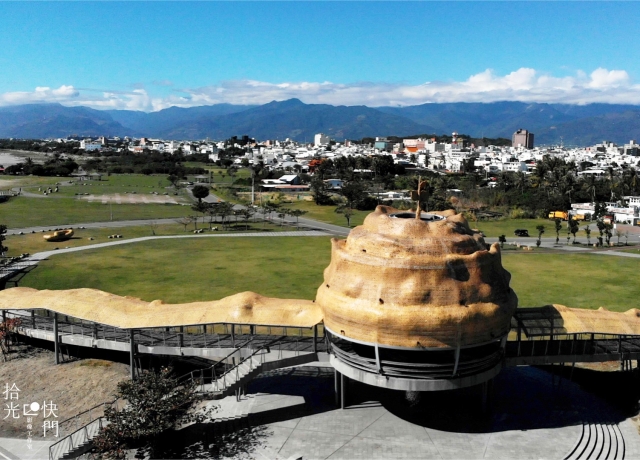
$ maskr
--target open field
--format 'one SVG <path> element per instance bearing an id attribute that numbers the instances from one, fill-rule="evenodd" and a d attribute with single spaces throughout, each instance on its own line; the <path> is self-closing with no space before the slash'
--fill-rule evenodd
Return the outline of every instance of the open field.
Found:
<path id="1" fill-rule="evenodd" d="M 186 231 L 184 225 L 176 223 L 175 224 L 149 225 L 145 225 L 116 228 L 96 228 L 74 229 L 74 235 L 71 239 L 61 242 L 48 242 L 42 237 L 53 232 L 48 231 L 33 233 L 28 233 L 24 235 L 8 235 L 5 244 L 9 249 L 7 255 L 11 257 L 26 253 L 33 254 L 37 252 L 49 251 L 55 248 L 77 247 L 106 242 L 110 241 L 109 236 L 115 234 L 122 235 L 121 241 L 142 237 L 153 236 L 155 231 L 155 236 L 179 235 L 192 234 L 195 227 L 194 223 L 187 224 Z M 242 221 L 231 223 L 228 229 L 223 229 L 221 223 L 213 223 L 218 229 L 214 234 L 231 233 L 235 234 L 247 232 L 278 232 L 295 230 L 290 226 L 282 226 L 265 222 L 248 222 L 248 226 Z M 198 219 L 197 228 L 209 233 L 209 222 L 202 223 L 202 219 Z"/>
<path id="2" fill-rule="evenodd" d="M 20 196 L 12 198 L 7 202 L 0 204 L 0 222 L 10 228 L 18 228 L 44 225 L 61 226 L 84 222 L 101 222 L 123 220 L 173 218 L 182 217 L 193 213 L 189 206 L 162 204 L 102 204 L 102 202 L 90 202 L 70 197 L 52 198 L 54 197 L 34 198 Z"/>
<path id="3" fill-rule="evenodd" d="M 292 209 L 301 209 L 309 212 L 302 217 L 304 217 L 340 226 L 347 227 L 347 221 L 344 215 L 336 213 L 335 210 L 337 206 L 318 206 L 312 201 L 303 201 L 301 200 L 285 205 Z M 365 217 L 372 211 L 358 211 L 356 210 L 351 218 L 351 227 L 361 225 Z"/>
<path id="4" fill-rule="evenodd" d="M 19 285 L 43 289 L 67 289 L 81 287 L 91 287 L 123 295 L 136 296 L 148 301 L 159 299 L 175 303 L 218 299 L 238 292 L 250 290 L 263 295 L 311 299 L 315 298 L 315 291 L 322 281 L 322 271 L 329 264 L 330 252 L 329 237 L 274 237 L 270 238 L 208 238 L 153 241 L 97 250 L 89 250 L 52 258 L 39 264 Z"/>
<path id="5" fill-rule="evenodd" d="M 216 299 L 242 291 L 251 290 L 267 296 L 313 299 L 317 288 L 322 281 L 322 274 L 330 259 L 329 238 L 317 237 L 283 238 L 203 239 L 139 243 L 110 249 L 94 250 L 52 258 L 42 263 L 22 281 L 20 285 L 46 289 L 64 289 L 82 287 L 91 287 L 123 295 L 132 295 L 150 301 L 158 298 L 170 302 L 181 302 Z M 636 299 L 640 297 L 640 286 L 636 281 L 640 260 L 589 254 L 565 254 L 506 252 L 503 258 L 504 267 L 512 273 L 511 285 L 518 295 L 520 306 L 539 306 L 550 303 L 560 303 L 571 307 L 596 308 L 603 306 L 615 311 L 625 311 L 636 306 Z"/>
<path id="6" fill-rule="evenodd" d="M 514 229 L 527 229 L 531 237 L 537 237 L 539 232 L 535 229 L 539 225 L 544 225 L 545 231 L 542 238 L 556 238 L 555 222 L 548 219 L 512 219 L 507 218 L 499 220 L 489 220 L 469 221 L 469 226 L 483 231 L 487 237 L 497 237 L 504 234 L 508 241 L 514 238 Z M 591 231 L 591 242 L 595 243 L 599 233 L 594 222 L 585 222 L 580 224 L 580 231 L 576 234 L 577 240 L 583 243 L 587 243 L 586 235 L 583 229 L 589 224 Z M 562 228 L 559 234 L 560 242 L 566 242 L 567 232 L 567 222 L 562 222 Z M 620 241 L 624 242 L 623 237 Z M 573 240 L 573 234 L 570 239 Z"/>
<path id="7" fill-rule="evenodd" d="M 539 306 L 551 303 L 557 303 L 572 307 L 596 309 L 602 306 L 613 311 L 623 311 L 637 307 L 637 300 L 640 295 L 640 285 L 636 282 L 640 259 L 588 254 L 549 254 L 530 252 L 532 253 L 504 253 L 503 266 L 512 273 L 511 285 L 519 297 L 519 306 Z"/>

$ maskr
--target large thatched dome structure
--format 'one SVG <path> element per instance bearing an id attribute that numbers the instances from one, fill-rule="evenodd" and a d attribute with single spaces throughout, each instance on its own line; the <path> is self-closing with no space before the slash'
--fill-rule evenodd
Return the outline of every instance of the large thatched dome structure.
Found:
<path id="1" fill-rule="evenodd" d="M 484 362 L 468 370 L 474 374 L 498 366 L 502 349 L 501 341 L 509 331 L 511 318 L 517 306 L 517 297 L 509 285 L 510 275 L 502 266 L 499 246 L 495 244 L 488 248 L 479 232 L 471 229 L 463 216 L 452 211 L 440 213 L 422 213 L 419 219 L 413 213 L 379 205 L 375 212 L 367 216 L 362 226 L 354 228 L 346 240 L 333 239 L 331 263 L 324 273 L 324 282 L 318 289 L 316 302 L 324 313 L 325 326 L 332 336 L 337 359 L 353 364 L 360 359 L 374 358 L 382 370 L 381 353 L 394 362 L 421 361 L 433 370 L 432 363 L 442 371 L 442 365 L 450 366 L 449 377 L 454 378 L 465 370 L 465 362 Z M 419 357 L 414 351 L 425 351 Z"/>
<path id="2" fill-rule="evenodd" d="M 511 317 L 517 305 L 517 297 L 509 285 L 510 275 L 502 266 L 499 245 L 494 243 L 488 251 L 480 232 L 471 230 L 462 215 L 451 212 L 440 215 L 423 213 L 423 219 L 415 219 L 412 213 L 402 212 L 386 206 L 380 206 L 366 218 L 363 225 L 353 229 L 346 240 L 333 239 L 331 263 L 324 272 L 324 282 L 318 289 L 316 301 L 323 310 L 326 327 L 347 337 L 388 346 L 413 347 L 452 347 L 483 343 L 505 335 L 509 331 Z"/>

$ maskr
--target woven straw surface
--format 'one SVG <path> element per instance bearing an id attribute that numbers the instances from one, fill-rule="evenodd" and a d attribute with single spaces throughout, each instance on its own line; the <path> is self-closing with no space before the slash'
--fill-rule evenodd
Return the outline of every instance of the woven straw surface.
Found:
<path id="1" fill-rule="evenodd" d="M 574 308 L 554 304 L 552 308 L 555 308 L 562 318 L 562 323 L 553 326 L 563 328 L 567 334 L 591 333 L 598 334 L 629 335 L 640 336 L 640 310 L 636 309 L 631 309 L 623 313 L 611 312 L 602 307 L 597 310 L 590 310 Z"/>
<path id="2" fill-rule="evenodd" d="M 325 323 L 333 331 L 353 339 L 390 346 L 413 347 L 455 347 L 483 343 L 506 334 L 510 327 L 510 319 L 517 306 L 517 297 L 509 286 L 510 275 L 502 266 L 499 246 L 495 243 L 488 251 L 479 232 L 471 230 L 463 216 L 451 212 L 441 213 L 447 217 L 442 221 L 428 222 L 412 218 L 397 218 L 390 215 L 400 211 L 379 205 L 375 212 L 367 216 L 362 226 L 354 228 L 346 240 L 332 240 L 332 254 L 331 263 L 324 273 L 324 282 L 318 289 L 316 301 L 323 310 Z"/>
<path id="3" fill-rule="evenodd" d="M 41 308 L 82 319 L 122 328 L 136 328 L 224 323 L 289 326 L 294 327 L 310 327 L 322 321 L 322 313 L 315 303 L 305 300 L 267 298 L 251 292 L 244 292 L 215 301 L 180 304 L 165 304 L 158 300 L 149 303 L 137 298 L 120 296 L 93 289 L 79 289 L 55 291 L 19 287 L 0 291 L 0 309 L 26 309 Z"/>

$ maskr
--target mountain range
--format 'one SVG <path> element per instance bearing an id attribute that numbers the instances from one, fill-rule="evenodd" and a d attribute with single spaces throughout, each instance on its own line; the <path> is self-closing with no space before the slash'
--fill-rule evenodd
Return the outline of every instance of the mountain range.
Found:
<path id="1" fill-rule="evenodd" d="M 338 141 L 379 136 L 406 136 L 424 134 L 450 134 L 456 132 L 474 137 L 511 137 L 516 130 L 522 128 L 534 133 L 536 145 L 559 144 L 585 146 L 608 140 L 621 144 L 640 137 L 640 106 L 605 104 L 580 105 L 514 102 L 476 103 L 432 103 L 403 107 L 336 106 L 323 104 L 305 104 L 296 98 L 257 106 L 224 104 L 187 108 L 174 107 L 150 113 L 124 110 L 97 110 L 86 107 L 66 107 L 59 104 L 35 104 L 0 107 L 0 138 L 57 138 L 71 135 L 84 136 L 128 136 L 183 140 L 190 139 L 224 139 L 234 136 L 248 135 L 259 140 L 289 138 L 298 141 L 312 142 L 315 134 L 321 132 Z"/>

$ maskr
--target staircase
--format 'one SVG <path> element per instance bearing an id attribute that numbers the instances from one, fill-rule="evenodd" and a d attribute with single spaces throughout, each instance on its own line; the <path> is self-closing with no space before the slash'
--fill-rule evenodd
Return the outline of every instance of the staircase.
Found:
<path id="1" fill-rule="evenodd" d="M 106 403 L 102 403 L 65 421 L 60 422 L 59 428 L 64 430 L 64 426 L 68 425 L 75 430 L 49 447 L 49 460 L 69 459 L 78 457 L 87 452 L 92 448 L 92 441 L 99 432 L 102 427 L 106 426 L 109 422 L 102 416 L 104 409 L 117 403 L 117 401 Z"/>
<path id="2" fill-rule="evenodd" d="M 582 426 L 582 431 L 581 436 L 576 444 L 568 455 L 564 457 L 564 460 L 619 460 L 625 458 L 625 443 L 621 432 L 617 424 L 585 422 Z"/>
<path id="3" fill-rule="evenodd" d="M 255 350 L 218 376 L 215 369 L 221 363 L 230 359 L 235 360 L 234 355 L 241 356 L 242 347 L 235 350 L 220 362 L 199 371 L 195 371 L 183 376 L 179 380 L 189 379 L 198 382 L 197 393 L 204 400 L 214 400 L 199 406 L 205 408 L 218 407 L 212 421 L 215 427 L 226 431 L 239 429 L 247 422 L 253 405 L 255 401 L 253 395 L 245 395 L 243 389 L 252 379 L 261 373 L 276 369 L 304 364 L 318 360 L 317 353 L 305 353 L 292 357 L 282 358 L 281 352 L 275 350 L 271 352 L 268 345 Z M 51 446 L 49 450 L 49 460 L 55 460 L 75 458 L 91 450 L 93 440 L 101 428 L 108 423 L 103 417 L 97 417 Z M 208 375 L 211 375 L 210 382 L 206 383 Z M 104 403 L 91 410 L 110 403 Z"/>
<path id="4" fill-rule="evenodd" d="M 255 377 L 263 372 L 281 368 L 299 365 L 317 361 L 318 357 L 316 353 L 304 353 L 291 357 L 283 358 L 280 350 L 271 351 L 268 345 L 251 351 L 250 355 L 233 364 L 230 368 L 218 375 L 215 370 L 221 362 L 228 361 L 235 354 L 240 354 L 238 349 L 219 362 L 207 368 L 192 372 L 181 378 L 188 378 L 198 383 L 197 392 L 203 399 L 220 399 L 235 394 L 238 401 L 244 387 Z"/>

